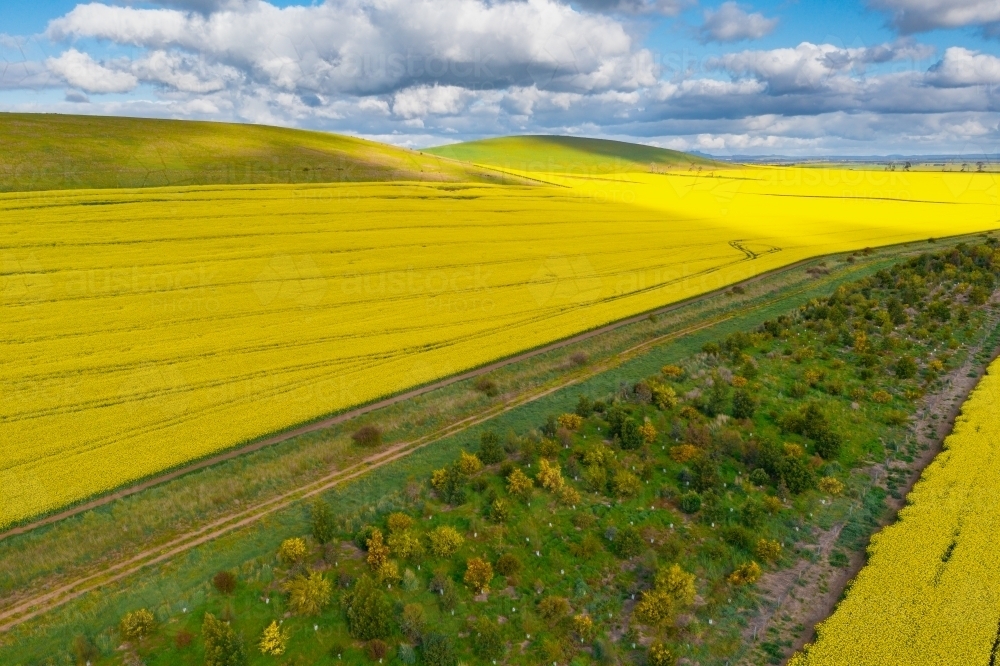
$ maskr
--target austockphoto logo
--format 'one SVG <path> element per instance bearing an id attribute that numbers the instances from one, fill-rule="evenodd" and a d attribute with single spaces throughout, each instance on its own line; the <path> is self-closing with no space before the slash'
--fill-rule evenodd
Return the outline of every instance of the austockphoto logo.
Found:
<path id="1" fill-rule="evenodd" d="M 391 52 L 352 54 L 348 54 L 341 64 L 341 69 L 347 77 L 359 79 L 399 80 L 414 80 L 427 79 L 443 81 L 454 80 L 492 80 L 498 77 L 498 65 L 494 56 L 476 49 L 469 59 L 458 60 L 438 54 L 428 54 Z"/>

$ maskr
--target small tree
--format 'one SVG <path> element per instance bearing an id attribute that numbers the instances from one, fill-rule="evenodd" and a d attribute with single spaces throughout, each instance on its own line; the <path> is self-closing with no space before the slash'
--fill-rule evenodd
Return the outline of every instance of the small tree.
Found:
<path id="1" fill-rule="evenodd" d="M 153 630 L 155 626 L 155 619 L 152 613 L 146 609 L 140 609 L 127 613 L 122 619 L 120 625 L 120 629 L 122 636 L 129 640 L 138 640 L 150 634 Z"/>
<path id="2" fill-rule="evenodd" d="M 478 458 L 486 465 L 490 465 L 502 462 L 506 456 L 499 436 L 494 431 L 486 431 L 481 434 Z"/>
<path id="3" fill-rule="evenodd" d="M 676 602 L 669 593 L 655 589 L 643 592 L 641 600 L 636 605 L 633 612 L 634 618 L 641 623 L 653 627 L 663 626 L 673 621 L 676 611 Z"/>
<path id="4" fill-rule="evenodd" d="M 388 539 L 388 546 L 392 554 L 403 559 L 409 559 L 418 557 L 423 554 L 424 550 L 419 538 L 409 531 L 399 531 L 391 533 Z"/>
<path id="5" fill-rule="evenodd" d="M 374 572 L 384 565 L 388 560 L 390 549 L 384 542 L 382 532 L 378 529 L 373 529 L 366 543 L 367 549 L 366 561 Z"/>
<path id="6" fill-rule="evenodd" d="M 583 419 L 580 415 L 573 413 L 568 413 L 558 416 L 558 423 L 561 427 L 571 431 L 576 430 L 582 425 Z"/>
<path id="7" fill-rule="evenodd" d="M 539 462 L 540 470 L 536 477 L 539 484 L 544 488 L 551 491 L 557 491 L 562 488 L 564 482 L 559 464 L 542 458 Z"/>
<path id="8" fill-rule="evenodd" d="M 400 628 L 403 634 L 411 641 L 417 642 L 424 631 L 425 621 L 425 614 L 423 606 L 417 603 L 405 604 L 401 615 Z"/>
<path id="9" fill-rule="evenodd" d="M 643 444 L 645 440 L 638 424 L 631 418 L 627 418 L 621 423 L 620 430 L 620 444 L 622 449 L 627 450 L 632 450 L 640 448 Z"/>
<path id="10" fill-rule="evenodd" d="M 663 642 L 656 642 L 651 645 L 648 652 L 647 657 L 648 666 L 675 666 L 677 659 L 671 650 Z"/>
<path id="11" fill-rule="evenodd" d="M 336 532 L 332 511 L 329 505 L 321 499 L 317 499 L 312 505 L 310 513 L 312 535 L 317 542 L 324 545 L 330 542 L 334 539 Z"/>
<path id="12" fill-rule="evenodd" d="M 212 580 L 212 583 L 216 590 L 222 594 L 227 595 L 231 594 L 235 591 L 237 579 L 235 575 L 228 571 L 222 571 L 215 574 Z"/>
<path id="13" fill-rule="evenodd" d="M 652 403 L 662 410 L 669 410 L 674 408 L 678 405 L 678 400 L 674 389 L 667 385 L 659 383 L 651 383 L 652 397 Z"/>
<path id="14" fill-rule="evenodd" d="M 729 575 L 727 579 L 730 584 L 738 586 L 750 585 L 756 583 L 759 579 L 762 573 L 760 566 L 756 562 L 752 561 L 740 566 Z"/>
<path id="15" fill-rule="evenodd" d="M 300 538 L 292 538 L 284 540 L 279 548 L 278 556 L 281 561 L 287 564 L 298 564 L 304 559 L 307 553 L 307 549 L 305 541 Z"/>
<path id="16" fill-rule="evenodd" d="M 258 647 L 262 655 L 277 656 L 284 654 L 287 646 L 288 636 L 282 629 L 277 621 L 272 621 L 265 629 L 258 644 Z"/>
<path id="17" fill-rule="evenodd" d="M 514 469 L 507 478 L 507 489 L 510 494 L 521 499 L 527 499 L 530 495 L 531 490 L 534 484 L 530 477 L 524 474 L 522 470 L 518 469 Z"/>
<path id="18" fill-rule="evenodd" d="M 641 488 L 641 483 L 640 479 L 630 472 L 623 469 L 615 473 L 612 479 L 611 485 L 615 496 L 623 499 L 633 497 L 638 494 Z"/>
<path id="19" fill-rule="evenodd" d="M 476 455 L 467 453 L 463 449 L 460 453 L 459 459 L 457 463 L 458 469 L 463 476 L 472 476 L 478 473 L 483 468 L 483 463 Z"/>
<path id="20" fill-rule="evenodd" d="M 522 567 L 520 560 L 514 555 L 510 553 L 506 553 L 501 555 L 497 562 L 497 572 L 504 576 L 510 576 L 519 573 Z"/>
<path id="21" fill-rule="evenodd" d="M 373 580 L 368 575 L 362 575 L 358 580 L 353 590 L 346 597 L 348 629 L 351 636 L 360 640 L 368 640 L 387 637 L 391 630 L 391 608 L 389 602 Z"/>
<path id="22" fill-rule="evenodd" d="M 227 623 L 219 620 L 210 613 L 206 613 L 202 628 L 202 634 L 205 646 L 205 666 L 246 666 L 248 659 L 247 651 L 242 637 Z"/>
<path id="23" fill-rule="evenodd" d="M 308 576 L 302 575 L 297 576 L 284 585 L 284 589 L 289 595 L 289 604 L 293 612 L 300 615 L 318 615 L 329 604 L 332 591 L 331 583 L 319 572 L 313 571 Z"/>
<path id="24" fill-rule="evenodd" d="M 441 526 L 430 532 L 428 536 L 431 544 L 431 549 L 434 554 L 439 557 L 449 557 L 455 553 L 461 546 L 464 542 L 464 538 L 453 527 L 447 526 Z"/>
<path id="25" fill-rule="evenodd" d="M 539 615 L 549 623 L 554 625 L 564 618 L 570 611 L 570 605 L 567 599 L 562 596 L 551 595 L 544 598 L 539 602 L 538 609 Z"/>
<path id="26" fill-rule="evenodd" d="M 464 582 L 471 587 L 475 594 L 481 594 L 489 591 L 489 585 L 494 576 L 492 565 L 487 561 L 478 557 L 467 560 L 467 570 L 464 577 Z"/>
<path id="27" fill-rule="evenodd" d="M 763 561 L 772 562 L 777 561 L 780 557 L 782 549 L 781 543 L 775 540 L 765 539 L 760 539 L 755 548 L 755 555 Z"/>
<path id="28" fill-rule="evenodd" d="M 750 392 L 745 388 L 739 388 L 734 393 L 732 414 L 734 418 L 741 419 L 748 419 L 752 418 L 756 410 L 756 402 Z"/>
<path id="29" fill-rule="evenodd" d="M 503 657 L 505 650 L 505 646 L 499 624 L 485 617 L 479 617 L 474 626 L 473 646 L 476 654 L 485 661 L 496 661 Z"/>
<path id="30" fill-rule="evenodd" d="M 424 661 L 428 666 L 455 666 L 457 662 L 455 651 L 452 641 L 448 636 L 441 634 L 430 634 L 424 638 L 422 650 Z"/>
<path id="31" fill-rule="evenodd" d="M 580 395 L 575 409 L 575 413 L 582 418 L 589 418 L 593 413 L 593 403 L 586 395 Z"/>
<path id="32" fill-rule="evenodd" d="M 592 618 L 586 614 L 580 614 L 573 617 L 573 628 L 582 643 L 593 639 L 596 633 L 596 629 Z"/>
<path id="33" fill-rule="evenodd" d="M 370 448 L 378 446 L 382 443 L 382 432 L 377 426 L 371 425 L 365 425 L 358 429 L 351 437 L 358 445 Z"/>
<path id="34" fill-rule="evenodd" d="M 654 580 L 654 589 L 667 594 L 680 606 L 688 606 L 694 602 L 696 595 L 695 576 L 683 570 L 677 563 L 669 567 L 661 568 L 657 573 Z"/>
<path id="35" fill-rule="evenodd" d="M 410 516 L 401 512 L 395 512 L 390 514 L 387 521 L 388 528 L 391 533 L 403 532 L 411 529 L 416 521 Z"/>

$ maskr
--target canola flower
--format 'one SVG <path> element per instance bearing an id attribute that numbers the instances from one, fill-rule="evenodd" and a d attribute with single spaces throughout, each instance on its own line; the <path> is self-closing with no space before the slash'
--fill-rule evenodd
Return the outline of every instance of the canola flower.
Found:
<path id="1" fill-rule="evenodd" d="M 1000 404 L 1000 364 L 998 360 L 967 401 L 951 435 L 946 439 L 943 452 L 930 464 L 911 493 L 898 521 L 875 536 L 869 548 L 870 559 L 832 616 L 818 627 L 816 643 L 793 661 L 798 666 L 853 666 L 903 664 L 908 666 L 991 665 L 1000 621 L 1000 564 L 996 544 L 1000 521 L 996 510 L 1000 487 L 1000 422 L 996 405 Z"/>
<path id="2" fill-rule="evenodd" d="M 0 194 L 0 387 L 0 527 L 85 499 L 253 439 L 653 308 L 691 297 L 811 256 L 938 236 L 945 215 L 949 234 L 993 228 L 998 217 L 994 176 L 966 174 L 955 185 L 936 174 L 905 174 L 887 182 L 816 170 L 735 169 L 708 176 L 639 173 L 605 180 L 551 176 L 539 187 L 444 183 L 381 183 L 279 186 L 234 186 Z M 943 203 L 961 204 L 959 215 Z"/>

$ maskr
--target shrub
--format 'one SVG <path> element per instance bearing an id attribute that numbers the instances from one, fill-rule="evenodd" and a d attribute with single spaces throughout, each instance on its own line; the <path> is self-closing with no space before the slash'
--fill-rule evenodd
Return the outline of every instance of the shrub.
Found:
<path id="1" fill-rule="evenodd" d="M 748 390 L 744 388 L 738 388 L 734 393 L 732 414 L 734 418 L 741 419 L 749 419 L 753 417 L 757 406 L 755 400 Z"/>
<path id="2" fill-rule="evenodd" d="M 319 543 L 324 545 L 330 542 L 334 539 L 336 532 L 333 515 L 329 505 L 320 499 L 317 499 L 312 505 L 310 513 L 311 523 L 311 531 L 314 539 Z"/>
<path id="3" fill-rule="evenodd" d="M 412 645 L 405 644 L 400 644 L 397 650 L 397 657 L 400 662 L 408 666 L 416 664 L 416 653 Z"/>
<path id="4" fill-rule="evenodd" d="M 466 584 L 470 586 L 475 594 L 481 594 L 489 591 L 489 585 L 494 576 L 492 565 L 487 561 L 478 557 L 467 560 L 467 569 L 463 579 Z"/>
<path id="5" fill-rule="evenodd" d="M 77 663 L 81 666 L 96 661 L 100 655 L 100 651 L 86 636 L 79 634 L 74 637 L 72 644 L 72 651 Z"/>
<path id="6" fill-rule="evenodd" d="M 887 392 L 883 390 L 879 390 L 872 393 L 871 399 L 875 402 L 881 404 L 887 404 L 892 400 L 892 396 Z"/>
<path id="7" fill-rule="evenodd" d="M 551 491 L 558 491 L 564 484 L 564 480 L 562 476 L 560 467 L 557 463 L 549 461 L 543 458 L 539 462 L 540 470 L 537 475 L 536 479 L 541 487 Z"/>
<path id="8" fill-rule="evenodd" d="M 219 620 L 210 613 L 206 613 L 202 627 L 202 634 L 205 646 L 205 655 L 204 660 L 205 666 L 246 666 L 248 659 L 248 654 L 242 636 L 237 634 L 233 628 L 227 623 Z"/>
<path id="9" fill-rule="evenodd" d="M 632 526 L 627 526 L 617 531 L 612 542 L 612 551 L 619 557 L 623 559 L 629 559 L 638 555 L 641 551 L 643 545 L 643 541 L 641 536 L 636 528 Z"/>
<path id="10" fill-rule="evenodd" d="M 912 378 L 917 374 L 917 365 L 914 359 L 909 356 L 903 356 L 896 362 L 895 371 L 897 378 L 904 380 Z"/>
<path id="11" fill-rule="evenodd" d="M 155 626 L 155 619 L 152 613 L 146 609 L 140 609 L 128 613 L 123 617 L 120 623 L 120 631 L 123 637 L 129 640 L 138 640 L 150 634 L 153 630 Z"/>
<path id="12" fill-rule="evenodd" d="M 401 616 L 400 627 L 403 634 L 409 639 L 413 641 L 418 641 L 423 632 L 425 624 L 425 612 L 423 606 L 417 603 L 409 603 L 404 606 Z"/>
<path id="13" fill-rule="evenodd" d="M 694 446 L 689 444 L 682 444 L 677 446 L 671 447 L 669 453 L 671 458 L 678 463 L 685 463 L 697 457 L 701 454 L 701 450 Z"/>
<path id="14" fill-rule="evenodd" d="M 425 637 L 422 647 L 422 651 L 424 662 L 427 666 L 456 666 L 457 660 L 456 661 L 455 650 L 452 641 L 449 637 L 442 634 L 431 634 Z"/>
<path id="15" fill-rule="evenodd" d="M 596 633 L 596 628 L 592 618 L 586 614 L 580 614 L 573 617 L 573 629 L 582 643 L 593 639 Z"/>
<path id="16" fill-rule="evenodd" d="M 722 536 L 723 540 L 731 545 L 744 550 L 748 552 L 752 551 L 755 540 L 755 534 L 743 526 L 727 526 L 722 531 Z"/>
<path id="17" fill-rule="evenodd" d="M 463 486 L 466 476 L 459 470 L 458 465 L 451 465 L 451 466 L 433 471 L 431 477 L 431 485 L 443 501 L 456 506 L 465 502 L 465 496 Z"/>
<path id="18" fill-rule="evenodd" d="M 760 567 L 755 561 L 751 561 L 740 566 L 727 577 L 727 581 L 732 585 L 741 586 L 755 584 L 759 579 L 762 572 Z"/>
<path id="19" fill-rule="evenodd" d="M 833 477 L 823 477 L 818 483 L 820 490 L 831 495 L 838 495 L 844 490 L 844 483 Z"/>
<path id="20" fill-rule="evenodd" d="M 642 485 L 640 480 L 633 474 L 626 470 L 620 470 L 612 477 L 612 488 L 615 495 L 620 498 L 628 498 L 633 497 L 639 493 Z"/>
<path id="21" fill-rule="evenodd" d="M 491 431 L 484 431 L 481 436 L 478 457 L 485 465 L 490 465 L 502 462 L 506 456 L 502 445 L 499 436 L 495 433 Z"/>
<path id="22" fill-rule="evenodd" d="M 352 436 L 353 441 L 360 446 L 369 447 L 374 447 L 379 446 L 382 442 L 382 432 L 377 426 L 371 425 L 365 425 L 356 431 Z"/>
<path id="23" fill-rule="evenodd" d="M 305 541 L 300 538 L 291 538 L 283 541 L 278 550 L 278 556 L 281 561 L 287 564 L 296 564 L 301 562 L 305 557 L 307 553 L 307 549 Z"/>
<path id="24" fill-rule="evenodd" d="M 770 477 L 764 469 L 760 468 L 756 468 L 749 474 L 749 479 L 755 486 L 762 486 L 770 482 Z"/>
<path id="25" fill-rule="evenodd" d="M 679 502 L 679 507 L 684 513 L 691 514 L 697 513 L 701 509 L 702 501 L 697 492 L 692 491 L 681 495 Z"/>
<path id="26" fill-rule="evenodd" d="M 639 623 L 654 627 L 663 626 L 673 621 L 676 610 L 674 599 L 668 593 L 657 590 L 643 592 L 641 600 L 636 605 L 633 611 L 633 616 Z"/>
<path id="27" fill-rule="evenodd" d="M 763 539 L 759 539 L 754 550 L 756 556 L 762 560 L 769 562 L 777 561 L 780 557 L 782 549 L 781 543 L 775 540 Z"/>
<path id="28" fill-rule="evenodd" d="M 497 571 L 500 575 L 509 576 L 519 573 L 522 567 L 520 560 L 514 555 L 510 553 L 506 553 L 501 555 L 497 562 Z"/>
<path id="29" fill-rule="evenodd" d="M 464 542 L 464 538 L 453 527 L 447 526 L 441 526 L 430 532 L 428 536 L 431 544 L 431 549 L 434 554 L 439 557 L 449 557 L 455 553 L 461 546 Z"/>
<path id="30" fill-rule="evenodd" d="M 684 370 L 680 366 L 667 364 L 669 365 L 665 365 L 661 368 L 661 372 L 665 377 L 672 378 L 681 378 L 684 374 Z"/>
<path id="31" fill-rule="evenodd" d="M 647 660 L 648 666 L 675 666 L 677 659 L 671 650 L 663 642 L 656 642 L 651 645 L 647 654 Z"/>
<path id="32" fill-rule="evenodd" d="M 382 531 L 378 529 L 373 529 L 366 543 L 367 550 L 366 561 L 373 570 L 377 570 L 389 560 L 390 548 L 384 543 Z"/>
<path id="33" fill-rule="evenodd" d="M 212 583 L 216 590 L 222 594 L 228 595 L 234 593 L 236 586 L 236 576 L 230 572 L 226 571 L 216 573 L 212 580 Z"/>
<path id="34" fill-rule="evenodd" d="M 515 468 L 507 477 L 507 489 L 510 494 L 525 500 L 530 496 L 531 490 L 534 484 L 531 478 L 526 475 L 519 468 Z"/>
<path id="35" fill-rule="evenodd" d="M 632 450 L 639 449 L 643 444 L 645 440 L 638 424 L 631 418 L 626 418 L 621 424 L 619 431 L 621 449 Z"/>
<path id="36" fill-rule="evenodd" d="M 398 531 L 391 534 L 388 539 L 388 546 L 391 553 L 402 559 L 409 559 L 418 557 L 423 554 L 423 546 L 418 537 L 408 531 Z"/>
<path id="37" fill-rule="evenodd" d="M 474 625 L 473 646 L 476 654 L 485 661 L 498 660 L 502 658 L 505 651 L 505 646 L 499 624 L 485 617 L 480 617 Z"/>
<path id="38" fill-rule="evenodd" d="M 332 592 L 332 586 L 322 573 L 315 571 L 306 576 L 300 574 L 285 584 L 284 589 L 289 595 L 289 606 L 293 613 L 300 615 L 318 615 L 329 605 Z"/>
<path id="39" fill-rule="evenodd" d="M 749 528 L 759 528 L 764 521 L 766 510 L 761 502 L 751 497 L 746 500 L 740 510 L 740 521 Z"/>
<path id="40" fill-rule="evenodd" d="M 354 588 L 346 597 L 348 629 L 351 636 L 360 640 L 370 640 L 376 638 L 385 638 L 390 634 L 391 610 L 390 604 L 376 584 L 369 576 L 363 575 L 358 580 Z"/>
<path id="41" fill-rule="evenodd" d="M 385 657 L 388 652 L 388 646 L 382 639 L 373 639 L 368 642 L 366 646 L 366 653 L 369 659 L 373 661 L 381 661 Z"/>
<path id="42" fill-rule="evenodd" d="M 471 476 L 478 473 L 482 468 L 483 464 L 477 456 L 468 453 L 463 450 L 460 452 L 460 456 L 457 465 L 459 472 L 465 476 Z"/>
<path id="43" fill-rule="evenodd" d="M 683 570 L 677 563 L 669 567 L 665 567 L 658 570 L 654 579 L 654 589 L 667 594 L 679 605 L 684 606 L 692 604 L 696 598 L 695 576 Z"/>
<path id="44" fill-rule="evenodd" d="M 583 418 L 588 418 L 593 414 L 594 408 L 593 403 L 587 396 L 579 395 L 577 404 L 575 410 L 574 410 L 577 415 Z"/>
<path id="45" fill-rule="evenodd" d="M 550 595 L 542 599 L 538 605 L 538 612 L 540 616 L 550 624 L 554 625 L 564 618 L 570 611 L 570 605 L 567 599 L 560 596 Z"/>
<path id="46" fill-rule="evenodd" d="M 193 640 L 194 636 L 193 634 L 186 630 L 180 630 L 175 636 L 174 640 L 175 646 L 178 650 L 182 650 L 188 647 Z"/>
<path id="47" fill-rule="evenodd" d="M 474 389 L 489 397 L 494 397 L 499 395 L 500 391 L 496 382 L 487 376 L 480 376 L 474 384 Z"/>
<path id="48" fill-rule="evenodd" d="M 644 442 L 651 445 L 657 439 L 658 432 L 651 422 L 646 422 L 639 428 L 639 432 L 642 437 Z"/>
<path id="49" fill-rule="evenodd" d="M 502 498 L 497 498 L 489 505 L 488 515 L 491 521 L 498 523 L 504 523 L 510 519 L 511 513 L 511 507 L 509 502 Z"/>
<path id="50" fill-rule="evenodd" d="M 387 525 L 390 533 L 403 532 L 411 529 L 415 523 L 414 519 L 410 516 L 404 513 L 398 512 L 394 512 L 389 515 L 387 521 Z"/>
<path id="51" fill-rule="evenodd" d="M 262 655 L 278 656 L 282 655 L 286 650 L 288 637 L 279 625 L 277 621 L 272 621 L 265 629 L 258 644 L 258 647 Z"/>
<path id="52" fill-rule="evenodd" d="M 667 385 L 654 382 L 651 386 L 653 404 L 662 410 L 669 410 L 675 408 L 678 402 L 675 390 L 671 387 Z"/>
<path id="53" fill-rule="evenodd" d="M 559 416 L 558 421 L 559 426 L 568 430 L 576 430 L 582 425 L 583 419 L 580 415 L 573 413 L 574 414 L 567 413 Z"/>

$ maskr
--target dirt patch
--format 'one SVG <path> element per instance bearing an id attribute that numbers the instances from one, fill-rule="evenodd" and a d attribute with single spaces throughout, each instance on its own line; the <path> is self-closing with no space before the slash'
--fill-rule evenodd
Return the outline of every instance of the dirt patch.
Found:
<path id="1" fill-rule="evenodd" d="M 738 663 L 742 666 L 771 663 L 785 663 L 791 654 L 815 638 L 815 626 L 831 615 L 847 586 L 866 563 L 865 551 L 849 552 L 846 566 L 833 566 L 829 560 L 844 524 L 838 524 L 817 534 L 817 543 L 797 545 L 804 556 L 789 568 L 765 574 L 760 581 L 761 609 L 749 620 L 743 635 L 745 643 L 754 646 L 751 652 Z M 911 428 L 918 452 L 911 462 L 892 460 L 865 469 L 874 484 L 886 489 L 886 481 L 892 476 L 906 480 L 886 500 L 886 518 L 880 522 L 880 528 L 895 522 L 899 512 L 905 505 L 907 496 L 925 468 L 941 450 L 944 439 L 951 431 L 962 406 L 989 366 L 976 358 L 983 348 L 979 346 L 969 348 L 965 363 L 943 377 L 944 385 L 940 390 L 925 397 Z M 992 330 L 1000 323 L 1000 312 L 994 311 L 989 321 Z M 999 348 L 991 350 L 990 361 L 995 360 L 1000 352 Z M 1000 291 L 990 300 L 994 305 L 1000 302 Z"/>

